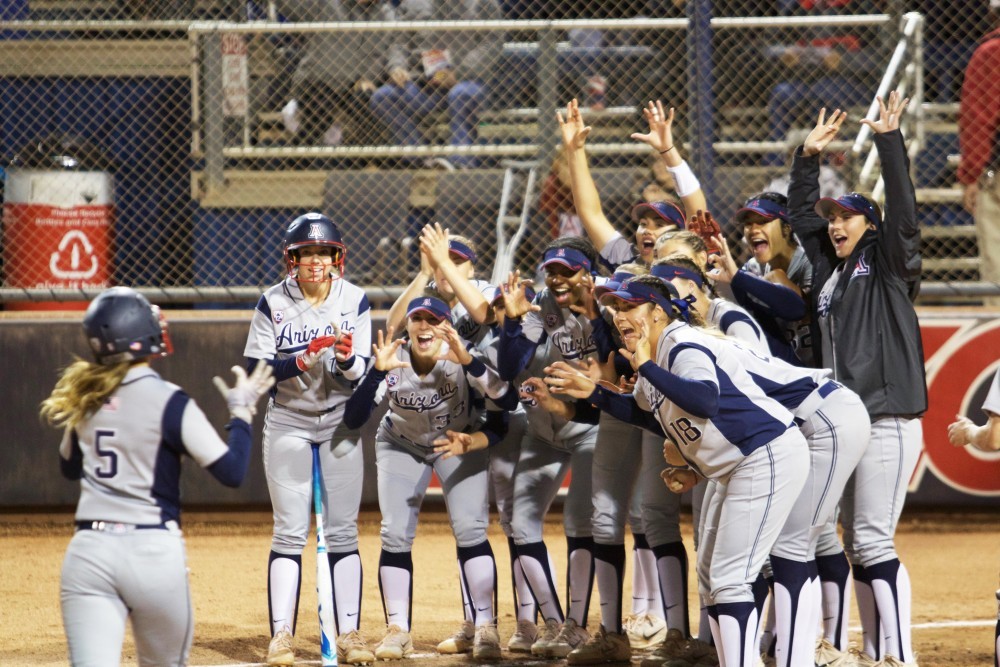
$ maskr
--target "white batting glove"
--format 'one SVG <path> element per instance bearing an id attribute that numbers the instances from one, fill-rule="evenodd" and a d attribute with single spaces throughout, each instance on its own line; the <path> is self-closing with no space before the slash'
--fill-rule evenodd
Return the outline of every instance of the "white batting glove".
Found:
<path id="1" fill-rule="evenodd" d="M 272 375 L 272 367 L 263 360 L 258 362 L 249 377 L 241 366 L 233 366 L 231 370 L 235 376 L 235 384 L 230 388 L 222 378 L 217 376 L 213 378 L 213 382 L 226 401 L 231 417 L 252 423 L 252 419 L 256 412 L 256 405 L 260 397 L 266 393 L 273 386 L 275 381 Z"/>

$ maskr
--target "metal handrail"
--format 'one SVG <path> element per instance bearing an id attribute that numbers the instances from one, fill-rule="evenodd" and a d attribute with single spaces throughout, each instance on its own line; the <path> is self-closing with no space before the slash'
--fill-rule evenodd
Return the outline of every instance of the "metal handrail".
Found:
<path id="1" fill-rule="evenodd" d="M 907 53 L 913 49 L 915 58 L 920 55 L 920 39 L 922 35 L 923 16 L 915 11 L 904 15 L 901 20 L 902 24 L 901 36 L 895 47 L 889 63 L 877 89 L 876 98 L 872 100 L 865 117 L 874 120 L 878 118 L 879 108 L 878 97 L 886 98 L 897 79 L 901 79 L 897 87 L 905 95 L 907 84 L 907 72 L 918 78 L 918 84 L 915 89 L 914 97 L 905 114 L 907 118 L 916 116 L 918 122 L 917 143 L 923 137 L 922 121 L 924 112 L 922 102 L 922 75 L 918 68 L 911 67 L 913 61 L 904 64 Z M 878 156 L 873 142 L 869 148 L 863 165 L 858 174 L 858 183 L 863 189 L 870 182 L 875 169 Z M 873 131 L 867 124 L 862 124 L 850 151 L 856 156 L 860 156 Z M 882 184 L 881 175 L 871 189 L 874 199 L 881 199 Z M 903 67 L 904 77 L 899 77 L 899 71 Z"/>

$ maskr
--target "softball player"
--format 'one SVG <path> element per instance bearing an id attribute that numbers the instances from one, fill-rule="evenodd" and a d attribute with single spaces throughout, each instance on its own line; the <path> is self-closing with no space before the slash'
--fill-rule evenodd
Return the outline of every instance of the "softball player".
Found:
<path id="1" fill-rule="evenodd" d="M 528 431 L 521 448 L 514 483 L 514 507 L 512 529 L 520 563 L 546 625 L 531 649 L 532 654 L 547 657 L 563 657 L 589 638 L 585 628 L 594 574 L 592 524 L 591 468 L 596 437 L 596 413 L 592 424 L 573 423 L 549 413 L 532 398 L 532 386 L 522 384 L 522 399 L 528 414 Z M 600 318 L 593 295 L 592 271 L 597 260 L 597 252 L 589 242 L 578 237 L 565 237 L 549 243 L 542 256 L 546 287 L 529 303 L 519 273 L 512 274 L 504 288 L 505 317 L 498 352 L 498 370 L 504 379 L 523 381 L 525 377 L 540 376 L 542 368 L 554 359 L 586 360 L 598 354 L 592 327 L 608 325 Z M 568 547 L 568 608 L 565 616 L 550 572 L 548 553 L 542 538 L 542 522 L 562 481 L 572 466 L 573 473 L 562 514 Z"/>
<path id="2" fill-rule="evenodd" d="M 822 362 L 833 369 L 835 377 L 862 396 L 871 418 L 871 434 L 868 448 L 844 494 L 841 516 L 845 547 L 851 562 L 863 633 L 862 662 L 883 661 L 891 665 L 914 663 L 910 637 L 910 582 L 894 546 L 894 533 L 905 497 L 907 484 L 917 462 L 922 442 L 921 418 L 927 407 L 927 391 L 919 326 L 912 302 L 918 291 L 921 272 L 919 227 L 915 215 L 915 197 L 899 120 L 908 102 L 894 90 L 886 103 L 879 97 L 879 120 L 862 120 L 873 129 L 886 189 L 886 215 L 865 195 L 849 193 L 837 199 L 819 199 L 819 155 L 837 133 L 847 114 L 836 110 L 827 122 L 825 111 L 794 157 L 789 195 L 792 226 L 813 265 L 813 286 L 822 286 L 814 302 L 812 316 Z"/>
<path id="3" fill-rule="evenodd" d="M 333 585 L 338 661 L 349 664 L 373 662 L 374 656 L 359 633 L 362 569 L 358 546 L 357 521 L 363 484 L 363 458 L 358 432 L 343 426 L 345 403 L 365 371 L 365 358 L 353 350 L 369 350 L 371 338 L 370 307 L 363 290 L 344 279 L 345 244 L 333 220 L 319 213 L 309 213 L 294 219 L 283 235 L 283 251 L 288 273 L 286 279 L 265 291 L 255 307 L 244 353 L 249 365 L 265 359 L 273 368 L 277 383 L 266 413 L 263 442 L 264 467 L 273 509 L 274 526 L 268 563 L 268 598 L 271 639 L 267 659 L 269 665 L 291 665 L 301 577 L 301 552 L 308 539 L 312 513 L 312 445 L 319 445 L 325 488 L 324 526 Z"/>
<path id="4" fill-rule="evenodd" d="M 808 449 L 802 434 L 795 428 L 793 415 L 779 403 L 768 397 L 747 372 L 730 343 L 698 332 L 677 318 L 687 310 L 687 302 L 680 299 L 674 286 L 650 275 L 625 282 L 619 289 L 602 297 L 603 302 L 615 298 L 615 321 L 640 376 L 632 394 L 623 396 L 598 387 L 566 365 L 553 365 L 547 380 L 554 390 L 585 399 L 623 419 L 669 434 L 677 449 L 699 475 L 719 481 L 703 516 L 699 569 L 707 573 L 698 580 L 709 583 L 708 598 L 712 631 L 723 665 L 753 664 L 756 659 L 755 639 L 757 619 L 752 586 L 804 484 L 803 470 L 808 470 Z M 607 643 L 621 643 L 622 637 L 606 633 Z"/>
<path id="5" fill-rule="evenodd" d="M 408 345 L 401 339 L 386 342 L 380 331 L 372 368 L 347 404 L 348 426 L 360 427 L 382 401 L 388 402 L 388 411 L 380 423 L 376 441 L 379 502 L 382 515 L 379 579 L 388 629 L 375 651 L 376 659 L 400 659 L 412 654 L 411 625 L 412 549 L 419 509 L 433 471 L 440 479 L 456 542 L 463 587 L 475 612 L 474 659 L 495 660 L 501 656 L 496 624 L 496 566 L 486 533 L 489 520 L 488 489 L 486 447 L 500 442 L 506 431 L 505 412 L 495 409 L 488 411 L 485 422 L 480 423 L 482 395 L 503 403 L 502 408 L 513 407 L 516 397 L 512 387 L 466 350 L 465 344 L 451 325 L 450 307 L 433 292 L 429 292 L 410 302 L 407 314 Z M 451 354 L 447 359 L 441 352 L 442 347 Z"/>
<path id="6" fill-rule="evenodd" d="M 959 416 L 956 422 L 949 425 L 948 430 L 949 441 L 955 446 L 959 447 L 969 445 L 984 452 L 1000 451 L 1000 370 L 994 375 L 992 383 L 982 407 L 988 418 L 988 423 L 980 427 L 964 416 Z M 998 621 L 995 633 L 995 648 L 994 663 L 995 667 L 1000 667 L 1000 590 L 996 591 L 998 606 Z"/>
<path id="7" fill-rule="evenodd" d="M 177 386 L 165 381 L 148 365 L 151 358 L 171 353 L 165 322 L 142 295 L 126 287 L 113 287 L 92 300 L 84 316 L 83 328 L 96 363 L 78 360 L 65 369 L 50 396 L 41 405 L 41 415 L 54 425 L 66 427 L 59 451 L 61 471 L 67 479 L 80 480 L 81 492 L 75 517 L 77 529 L 66 552 L 61 575 L 61 609 L 71 665 L 119 665 L 127 621 L 130 617 L 140 665 L 186 666 L 193 636 L 193 613 L 189 591 L 185 550 L 180 527 L 180 464 L 185 453 L 226 486 L 239 487 L 247 470 L 251 440 L 250 425 L 257 401 L 273 383 L 269 366 L 259 365 L 248 378 L 240 367 L 233 368 L 237 380 L 232 388 L 214 378 L 230 409 L 227 443 L 222 441 L 198 405 Z"/>

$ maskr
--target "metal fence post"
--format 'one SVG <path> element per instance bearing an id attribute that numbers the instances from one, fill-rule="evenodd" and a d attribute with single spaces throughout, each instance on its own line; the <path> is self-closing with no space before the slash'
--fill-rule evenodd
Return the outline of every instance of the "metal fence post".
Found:
<path id="1" fill-rule="evenodd" d="M 205 167 L 207 180 L 206 187 L 209 191 L 220 191 L 224 183 L 224 104 L 221 35 L 216 31 L 205 36 L 203 43 L 203 53 L 204 75 L 203 82 Z"/>

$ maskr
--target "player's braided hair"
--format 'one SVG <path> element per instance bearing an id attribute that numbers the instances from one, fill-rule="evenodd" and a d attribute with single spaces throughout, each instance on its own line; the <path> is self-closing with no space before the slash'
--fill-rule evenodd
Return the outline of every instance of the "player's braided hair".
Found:
<path id="1" fill-rule="evenodd" d="M 720 297 L 705 272 L 704 269 L 686 255 L 681 253 L 673 253 L 663 258 L 653 261 L 653 266 L 668 264 L 678 266 L 689 270 L 700 276 L 703 284 L 702 288 L 711 299 Z"/>
<path id="2" fill-rule="evenodd" d="M 110 365 L 96 364 L 79 358 L 64 369 L 50 395 L 41 404 L 41 416 L 50 424 L 57 427 L 74 427 L 99 409 L 122 382 L 132 362 L 128 361 Z"/>

